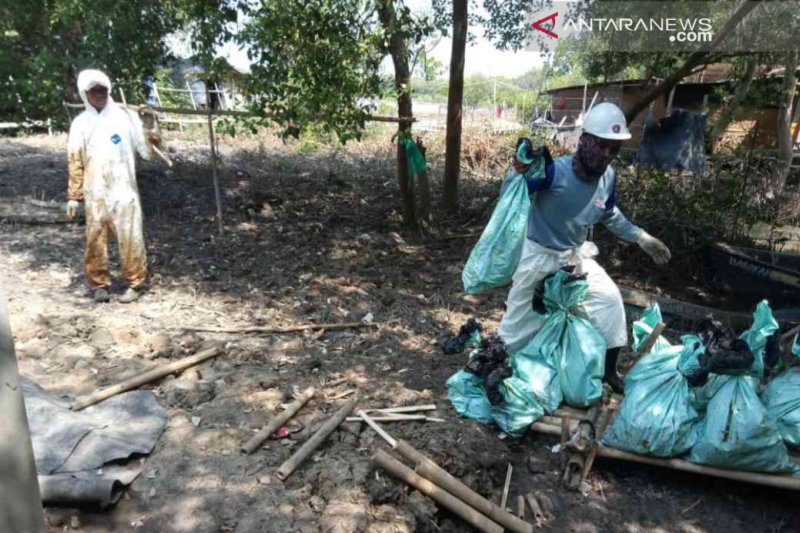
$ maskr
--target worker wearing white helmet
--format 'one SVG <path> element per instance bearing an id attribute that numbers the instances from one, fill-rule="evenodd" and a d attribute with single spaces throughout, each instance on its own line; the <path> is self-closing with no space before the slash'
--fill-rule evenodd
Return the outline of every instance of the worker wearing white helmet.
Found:
<path id="1" fill-rule="evenodd" d="M 70 218 L 76 217 L 81 201 L 85 202 L 86 232 L 86 247 L 84 259 L 84 275 L 96 301 L 103 302 L 110 300 L 108 291 L 111 281 L 108 265 L 107 243 L 109 231 L 115 235 L 119 247 L 122 275 L 129 287 L 119 300 L 124 303 L 137 300 L 147 278 L 146 255 L 142 224 L 142 213 L 135 173 L 135 151 L 148 160 L 151 156 L 150 143 L 158 144 L 161 138 L 145 133 L 141 121 L 137 114 L 117 105 L 110 96 L 111 86 L 109 78 L 102 71 L 89 69 L 79 73 L 77 85 L 86 109 L 71 123 L 68 141 L 68 160 L 69 176 L 67 213 Z"/>
<path id="2" fill-rule="evenodd" d="M 537 286 L 548 275 L 569 264 L 576 264 L 587 276 L 589 291 L 583 305 L 590 319 L 606 341 L 606 381 L 616 389 L 622 389 L 616 366 L 619 349 L 628 342 L 624 306 L 618 288 L 594 258 L 599 253 L 594 243 L 587 241 L 588 229 L 599 222 L 621 239 L 636 243 L 658 264 L 664 264 L 670 260 L 670 251 L 662 242 L 628 221 L 616 205 L 615 173 L 610 164 L 619 152 L 623 140 L 631 138 L 623 112 L 615 105 L 604 102 L 593 107 L 585 120 L 578 147 L 574 155 L 552 160 L 546 152 L 545 173 L 534 173 L 526 178 L 531 198 L 527 237 L 518 267 L 514 275 L 499 333 L 512 353 L 524 347 L 541 327 L 540 317 L 533 310 L 532 303 Z M 517 173 L 526 174 L 539 156 L 528 139 L 521 139 L 517 147 L 514 168 L 504 184 L 508 184 Z"/>

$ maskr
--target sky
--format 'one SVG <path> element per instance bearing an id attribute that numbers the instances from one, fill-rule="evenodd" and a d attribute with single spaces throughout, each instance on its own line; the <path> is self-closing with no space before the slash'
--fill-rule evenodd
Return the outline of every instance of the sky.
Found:
<path id="1" fill-rule="evenodd" d="M 540 67 L 544 64 L 538 52 L 523 51 L 515 52 L 503 52 L 496 50 L 490 42 L 480 36 L 480 28 L 469 28 L 479 36 L 474 44 L 467 44 L 465 63 L 465 75 L 482 74 L 488 76 L 516 77 L 536 67 Z M 229 61 L 236 68 L 243 71 L 249 71 L 249 63 L 245 50 L 239 50 L 235 45 L 229 44 L 219 48 L 219 53 Z M 447 77 L 451 55 L 452 39 L 443 38 L 430 54 L 443 63 L 445 67 L 443 77 Z M 431 0 L 406 0 L 406 4 L 415 12 L 430 9 Z M 388 57 L 384 63 L 383 67 L 388 73 L 393 71 L 391 61 Z"/>
<path id="2" fill-rule="evenodd" d="M 490 42 L 482 37 L 480 28 L 471 27 L 470 31 L 478 35 L 477 41 L 473 44 L 467 44 L 465 60 L 465 75 L 482 74 L 488 76 L 516 77 L 536 67 L 541 67 L 544 63 L 538 52 L 523 51 L 515 52 L 503 52 L 496 50 Z M 452 39 L 444 37 L 432 52 L 433 56 L 445 64 L 445 70 L 449 70 L 452 44 Z M 406 0 L 406 4 L 415 12 L 432 9 L 430 0 Z"/>

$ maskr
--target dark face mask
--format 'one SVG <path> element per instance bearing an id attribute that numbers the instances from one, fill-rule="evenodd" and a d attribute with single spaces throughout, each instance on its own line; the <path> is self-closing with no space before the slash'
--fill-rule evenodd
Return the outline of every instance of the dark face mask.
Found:
<path id="1" fill-rule="evenodd" d="M 580 137 L 578 146 L 572 161 L 573 169 L 580 178 L 586 181 L 593 181 L 599 179 L 619 152 L 621 147 L 621 141 L 614 141 L 600 138 L 585 132 Z"/>

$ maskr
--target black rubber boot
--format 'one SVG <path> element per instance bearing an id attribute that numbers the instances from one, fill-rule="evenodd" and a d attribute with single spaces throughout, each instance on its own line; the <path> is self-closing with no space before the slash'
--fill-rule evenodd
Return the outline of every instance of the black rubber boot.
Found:
<path id="1" fill-rule="evenodd" d="M 603 380 L 617 393 L 623 393 L 625 388 L 617 370 L 617 363 L 621 347 L 615 347 L 607 350 L 605 358 L 605 372 Z"/>

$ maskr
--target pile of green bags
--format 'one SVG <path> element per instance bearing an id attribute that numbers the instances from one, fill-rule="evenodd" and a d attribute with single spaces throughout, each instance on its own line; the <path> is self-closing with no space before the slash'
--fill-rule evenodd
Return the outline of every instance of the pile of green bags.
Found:
<path id="1" fill-rule="evenodd" d="M 697 366 L 697 358 L 704 348 L 697 335 L 685 335 L 682 339 L 683 344 L 672 346 L 663 336 L 659 336 L 650 352 L 642 357 L 625 378 L 625 395 L 616 418 L 603 436 L 603 444 L 633 453 L 658 457 L 672 457 L 682 455 L 691 449 L 698 441 L 700 416 L 692 404 L 692 394 L 686 378 Z M 654 328 L 662 319 L 659 307 L 655 304 L 646 310 L 641 319 L 633 324 L 633 348 L 636 352 L 646 340 Z"/>
<path id="2" fill-rule="evenodd" d="M 699 358 L 706 348 L 696 335 L 683 335 L 681 345 L 672 346 L 660 336 L 650 352 L 641 358 L 625 378 L 625 395 L 616 418 L 603 436 L 603 444 L 638 454 L 660 457 L 684 457 L 693 462 L 726 469 L 776 473 L 797 472 L 800 468 L 790 460 L 785 442 L 793 446 L 800 444 L 800 372 L 796 369 L 787 370 L 767 385 L 759 399 L 758 391 L 764 372 L 764 353 L 768 338 L 779 329 L 767 302 L 763 301 L 755 308 L 752 327 L 740 335 L 754 357 L 749 368 L 725 374 L 712 374 L 703 387 L 691 388 L 687 379 L 699 369 Z M 638 348 L 661 318 L 658 306 L 652 306 L 633 327 L 633 349 Z"/>
<path id="3" fill-rule="evenodd" d="M 523 350 L 510 355 L 510 365 L 514 374 L 504 380 L 499 389 L 504 401 L 499 405 L 491 405 L 480 378 L 461 369 L 447 381 L 448 397 L 458 414 L 486 423 L 493 422 L 504 432 L 512 436 L 520 436 L 537 420 L 547 412 L 552 412 L 564 401 L 572 406 L 582 407 L 597 402 L 602 394 L 601 380 L 605 362 L 606 342 L 588 320 L 574 313 L 589 291 L 586 279 L 573 277 L 561 269 L 545 282 L 545 302 L 548 312 L 542 328 Z"/>

